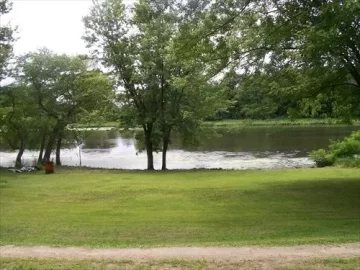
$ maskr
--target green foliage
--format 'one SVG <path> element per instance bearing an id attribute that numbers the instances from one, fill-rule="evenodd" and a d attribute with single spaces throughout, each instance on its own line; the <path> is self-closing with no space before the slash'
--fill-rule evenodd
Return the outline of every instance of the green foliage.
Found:
<path id="1" fill-rule="evenodd" d="M 325 150 L 324 149 L 321 149 L 314 151 L 311 153 L 311 157 L 315 162 L 318 167 L 323 167 L 330 166 L 334 164 L 335 159 L 334 155 L 329 153 Z"/>
<path id="2" fill-rule="evenodd" d="M 254 75 L 256 76 L 242 76 L 241 84 L 236 91 L 238 92 L 236 106 L 240 113 L 241 118 L 252 119 L 262 119 L 275 118 L 281 116 L 286 116 L 286 109 L 290 107 L 294 104 L 288 99 L 276 93 L 271 93 L 269 86 L 266 76 Z"/>
<path id="3" fill-rule="evenodd" d="M 357 157 L 351 158 L 338 158 L 335 163 L 336 166 L 352 168 L 360 168 L 360 158 L 358 155 Z"/>
<path id="4" fill-rule="evenodd" d="M 57 140 L 60 146 L 66 125 L 80 121 L 79 120 L 91 122 L 99 118 L 111 103 L 112 89 L 112 84 L 108 77 L 100 71 L 91 69 L 89 61 L 82 57 L 74 56 L 58 55 L 44 49 L 37 52 L 29 53 L 18 58 L 16 64 L 15 83 L 1 89 L 0 98 L 2 107 L 0 111 L 0 126 L 2 139 L 6 141 L 12 149 L 19 149 L 19 154 L 17 158 L 17 165 L 21 162 L 22 153 L 25 149 L 44 149 L 46 144 L 45 158 L 49 158 Z"/>
<path id="5" fill-rule="evenodd" d="M 214 114 L 225 107 L 224 86 L 211 80 L 214 75 L 214 66 L 200 61 L 199 56 L 188 58 L 181 56 L 179 50 L 179 45 L 187 43 L 178 39 L 188 27 L 194 27 L 192 19 L 199 18 L 201 12 L 195 16 L 196 12 L 201 5 L 192 2 L 171 0 L 165 1 L 156 1 L 140 0 L 135 2 L 133 9 L 127 11 L 122 1 L 113 0 L 95 1 L 89 16 L 85 17 L 84 21 L 86 29 L 85 40 L 93 51 L 93 55 L 101 59 L 102 63 L 112 70 L 120 90 L 116 98 L 121 107 L 120 117 L 122 126 L 127 127 L 141 126 L 144 131 L 144 137 L 148 158 L 148 169 L 153 169 L 152 160 L 152 151 L 161 150 L 166 153 L 170 139 L 171 132 L 178 129 L 186 141 L 191 140 L 189 135 L 195 135 L 203 119 Z M 201 48 L 208 51 L 216 46 L 209 37 Z M 163 163 L 163 169 L 166 169 L 166 163 Z M 163 155 L 164 162 L 167 155 Z"/>
<path id="6" fill-rule="evenodd" d="M 344 140 L 340 141 L 332 141 L 330 145 L 328 150 L 320 149 L 312 152 L 311 155 L 312 159 L 316 162 L 317 166 L 320 167 L 330 166 L 334 164 L 334 163 L 338 164 L 342 166 L 346 166 L 347 164 L 351 167 L 355 167 L 359 164 L 360 146 L 360 131 L 352 133 L 349 137 L 344 138 Z"/>
<path id="7" fill-rule="evenodd" d="M 43 119 L 37 106 L 32 102 L 31 93 L 26 85 L 17 85 L 10 85 L 1 89 L 0 96 L 1 103 L 0 116 L 0 131 L 1 129 L 0 138 L 4 141 L 14 150 L 20 150 L 16 161 L 16 165 L 21 167 L 21 157 L 25 149 L 33 149 L 39 146 L 38 138 L 41 137 L 43 130 Z"/>
<path id="8" fill-rule="evenodd" d="M 14 38 L 13 34 L 15 29 L 9 25 L 5 25 L 5 23 L 2 23 L 0 19 L 0 82 L 5 78 L 6 78 L 8 72 L 7 67 L 10 56 L 11 57 Z M 10 12 L 12 7 L 12 3 L 7 0 L 0 0 L 0 18 L 4 15 Z"/>
<path id="9" fill-rule="evenodd" d="M 238 73 L 238 85 L 233 85 L 232 89 L 239 92 L 240 99 L 236 100 L 236 109 L 231 117 L 259 118 L 278 116 L 285 116 L 288 109 L 296 109 L 301 117 L 344 117 L 347 121 L 360 116 L 360 24 L 359 20 L 360 8 L 359 1 L 355 0 L 343 1 L 295 1 L 291 0 L 279 1 L 218 1 L 208 9 L 203 16 L 203 24 L 199 23 L 198 30 L 189 33 L 197 42 L 194 46 L 192 54 L 201 53 L 205 61 L 216 61 L 222 59 L 224 73 Z M 218 38 L 225 47 L 217 52 L 202 50 L 200 39 L 206 40 L 207 35 L 212 35 L 214 39 Z M 217 18 L 212 21 L 205 18 Z"/>
<path id="10" fill-rule="evenodd" d="M 344 140 L 340 141 L 335 141 L 330 144 L 329 149 L 330 152 L 333 153 L 334 157 L 352 157 L 355 155 L 360 154 L 360 131 L 356 131 L 358 132 L 354 132 L 348 137 L 344 138 Z"/>
<path id="11" fill-rule="evenodd" d="M 80 56 L 76 56 L 58 55 L 48 50 L 44 49 L 37 52 L 27 54 L 21 57 L 18 62 L 18 80 L 23 83 L 29 85 L 33 96 L 33 102 L 37 104 L 44 113 L 58 121 L 63 121 L 65 125 L 85 116 L 87 112 L 106 107 L 106 102 L 108 102 L 111 96 L 112 86 L 107 76 L 100 71 L 90 69 L 90 65 L 89 61 Z"/>

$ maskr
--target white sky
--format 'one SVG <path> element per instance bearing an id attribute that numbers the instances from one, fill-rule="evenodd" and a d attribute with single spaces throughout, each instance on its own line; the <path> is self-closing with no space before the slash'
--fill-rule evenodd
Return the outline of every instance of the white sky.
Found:
<path id="1" fill-rule="evenodd" d="M 76 54 L 84 54 L 88 52 L 81 37 L 84 33 L 84 28 L 82 20 L 83 16 L 87 15 L 92 4 L 92 0 L 11 0 L 13 7 L 12 11 L 3 18 L 0 18 L 0 24 L 10 22 L 13 26 L 18 26 L 17 40 L 14 45 L 14 52 L 17 55 L 45 47 L 57 53 Z"/>

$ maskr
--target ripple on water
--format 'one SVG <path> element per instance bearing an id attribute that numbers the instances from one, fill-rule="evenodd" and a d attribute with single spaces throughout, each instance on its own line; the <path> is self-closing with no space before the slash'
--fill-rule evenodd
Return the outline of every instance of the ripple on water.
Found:
<path id="1" fill-rule="evenodd" d="M 244 170 L 267 169 L 297 168 L 301 167 L 305 168 L 314 166 L 313 161 L 306 157 L 299 158 L 292 154 L 263 152 L 265 153 L 234 153 L 221 151 L 205 152 L 193 152 L 181 150 L 173 150 L 168 152 L 168 169 L 198 169 L 202 168 L 211 169 L 227 169 Z M 145 169 L 147 160 L 145 153 L 130 153 L 127 151 L 123 152 L 119 151 L 113 152 L 108 149 L 87 149 L 82 151 L 81 156 L 82 165 L 87 167 L 106 168 L 129 169 Z M 62 164 L 70 166 L 79 166 L 80 162 L 79 158 L 78 149 L 69 149 L 62 152 Z M 0 152 L 0 166 L 8 167 L 12 166 L 16 157 L 16 152 Z M 30 165 L 37 159 L 37 152 L 26 151 L 23 157 L 24 164 Z M 154 153 L 154 165 L 158 170 L 161 166 L 161 153 Z"/>

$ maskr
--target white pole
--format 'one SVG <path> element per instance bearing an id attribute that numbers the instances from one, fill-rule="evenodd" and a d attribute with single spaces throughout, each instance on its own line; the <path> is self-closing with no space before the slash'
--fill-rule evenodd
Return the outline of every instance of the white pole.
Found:
<path id="1" fill-rule="evenodd" d="M 81 153 L 81 148 L 82 144 L 80 144 L 79 147 L 79 154 L 80 168 L 82 166 Z"/>

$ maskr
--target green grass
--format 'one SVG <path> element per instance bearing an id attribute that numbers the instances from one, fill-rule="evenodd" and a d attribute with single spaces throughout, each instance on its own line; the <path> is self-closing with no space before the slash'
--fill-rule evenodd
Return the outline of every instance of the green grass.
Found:
<path id="1" fill-rule="evenodd" d="M 58 169 L 54 175 L 46 175 L 41 172 L 16 174 L 1 170 L 0 193 L 0 244 L 78 246 L 107 247 L 162 246 L 257 245 L 287 245 L 355 242 L 360 241 L 360 169 L 324 168 L 326 169 L 301 169 L 270 171 L 211 171 L 137 172 L 70 169 Z"/>
<path id="2" fill-rule="evenodd" d="M 92 123 L 80 124 L 82 123 L 75 124 L 71 124 L 70 127 L 75 128 L 98 128 L 102 127 L 115 128 L 120 128 L 120 123 L 118 122 L 103 122 L 99 123 Z"/>
<path id="3" fill-rule="evenodd" d="M 258 126 L 316 126 L 331 125 L 344 126 L 349 125 L 344 123 L 341 119 L 325 118 L 327 119 L 317 119 L 308 118 L 304 119 L 293 119 L 295 120 L 287 119 L 273 119 L 263 120 L 241 119 L 227 120 L 213 121 L 209 121 L 204 123 L 204 127 L 227 128 L 238 128 Z M 353 120 L 352 124 L 357 126 L 360 125 L 360 120 Z"/>
<path id="4" fill-rule="evenodd" d="M 240 128 L 258 126 L 309 126 L 309 125 L 313 126 L 334 125 L 341 126 L 341 125 L 345 126 L 349 124 L 344 123 L 342 119 L 335 119 L 331 118 L 319 119 L 308 118 L 291 120 L 292 119 L 283 118 L 285 119 L 269 119 L 265 120 L 243 119 L 226 120 L 212 121 L 208 121 L 204 122 L 204 127 L 227 128 Z M 82 128 L 89 128 L 110 127 L 119 128 L 121 127 L 119 122 L 103 122 L 101 123 L 75 124 L 71 127 Z M 357 126 L 360 125 L 360 120 L 353 120 L 352 124 Z"/>
<path id="5" fill-rule="evenodd" d="M 308 270 L 312 269 L 317 270 L 323 269 L 327 270 L 334 269 L 350 270 L 359 269 L 360 262 L 360 258 L 350 258 L 344 259 L 334 258 L 299 261 L 294 261 L 288 262 L 283 260 L 275 261 L 276 260 L 268 261 L 259 260 L 255 261 L 228 262 L 210 261 L 194 261 L 172 260 L 167 260 L 147 262 L 121 261 L 105 260 L 47 260 L 25 259 L 20 259 L 0 258 L 0 270 L 46 270 L 50 269 L 57 270 L 66 270 L 70 269 L 75 270 L 122 269 L 134 269 L 138 270 L 159 269 L 195 270 L 210 269 L 231 269 L 235 270 L 242 269 L 250 270 L 257 269 Z M 264 265 L 268 266 L 265 269 Z"/>

